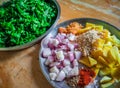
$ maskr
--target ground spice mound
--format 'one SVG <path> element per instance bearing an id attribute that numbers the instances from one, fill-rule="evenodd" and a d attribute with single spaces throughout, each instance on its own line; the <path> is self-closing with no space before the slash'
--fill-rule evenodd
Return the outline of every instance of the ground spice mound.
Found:
<path id="1" fill-rule="evenodd" d="M 84 86 L 85 86 L 92 82 L 93 80 L 94 75 L 95 77 L 95 72 L 93 70 L 89 69 L 87 69 L 83 68 L 82 70 L 81 68 L 79 72 L 80 76 L 79 83 L 77 84 L 81 87 L 79 88 L 84 88 Z"/>
<path id="2" fill-rule="evenodd" d="M 92 45 L 96 40 L 100 38 L 100 36 L 98 32 L 99 31 L 94 30 L 90 30 L 86 32 L 81 34 L 77 37 L 76 41 L 79 45 L 78 46 L 78 50 L 80 50 L 81 51 L 83 56 L 89 56 L 90 54 L 90 52 L 92 49 L 93 48 Z"/>
<path id="3" fill-rule="evenodd" d="M 76 76 L 68 78 L 67 77 L 66 81 L 68 85 L 72 88 L 78 88 L 78 84 L 80 76 L 79 78 L 79 76 Z"/>

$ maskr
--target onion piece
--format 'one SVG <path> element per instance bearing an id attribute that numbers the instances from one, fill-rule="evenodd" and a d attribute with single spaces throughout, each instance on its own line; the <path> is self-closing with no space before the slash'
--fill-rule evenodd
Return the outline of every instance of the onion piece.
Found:
<path id="1" fill-rule="evenodd" d="M 77 60 L 80 59 L 81 55 L 81 52 L 79 51 L 74 51 L 75 57 Z"/>
<path id="2" fill-rule="evenodd" d="M 74 45 L 70 43 L 68 43 L 68 46 L 70 51 L 74 51 Z"/>
<path id="3" fill-rule="evenodd" d="M 51 49 L 49 48 L 44 48 L 42 53 L 44 58 L 45 56 L 46 58 L 52 54 Z"/>
<path id="4" fill-rule="evenodd" d="M 50 78 L 51 80 L 55 80 L 57 76 L 57 74 L 55 73 L 49 73 Z"/>
<path id="5" fill-rule="evenodd" d="M 73 65 L 73 67 L 75 67 L 79 65 L 78 61 L 76 60 L 78 59 L 74 59 L 72 63 Z"/>
<path id="6" fill-rule="evenodd" d="M 60 61 L 64 60 L 64 55 L 62 49 L 61 51 L 57 51 L 56 54 L 58 60 Z"/>
<path id="7" fill-rule="evenodd" d="M 53 63 L 49 64 L 49 67 L 53 67 L 56 66 L 56 67 L 60 65 L 60 62 L 51 62 Z"/>
<path id="8" fill-rule="evenodd" d="M 74 41 L 76 37 L 75 36 L 75 35 L 71 33 L 67 35 L 67 37 L 70 41 Z"/>
<path id="9" fill-rule="evenodd" d="M 68 59 L 64 59 L 63 64 L 65 66 L 70 66 L 71 63 L 70 62 Z"/>
<path id="10" fill-rule="evenodd" d="M 59 73 L 59 69 L 55 66 L 51 68 L 50 71 L 51 73 L 55 73 L 58 74 Z"/>
<path id="11" fill-rule="evenodd" d="M 76 76 L 79 75 L 79 71 L 78 67 L 75 67 L 69 72 L 68 77 Z"/>
<path id="12" fill-rule="evenodd" d="M 70 61 L 72 62 L 75 58 L 74 57 L 74 53 L 72 52 L 68 52 L 68 56 Z"/>
<path id="13" fill-rule="evenodd" d="M 69 72 L 73 69 L 69 66 L 65 66 L 63 69 L 63 70 L 68 77 Z"/>
<path id="14" fill-rule="evenodd" d="M 63 81 L 66 76 L 65 75 L 64 71 L 62 70 L 61 70 L 58 75 L 56 79 L 56 81 Z"/>
<path id="15" fill-rule="evenodd" d="M 52 56 L 48 56 L 48 57 L 45 62 L 45 65 L 49 65 L 50 64 L 54 61 L 54 57 Z"/>

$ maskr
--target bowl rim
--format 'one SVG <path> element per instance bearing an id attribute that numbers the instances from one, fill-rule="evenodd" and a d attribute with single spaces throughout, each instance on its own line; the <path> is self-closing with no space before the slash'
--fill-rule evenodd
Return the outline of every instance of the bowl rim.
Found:
<path id="1" fill-rule="evenodd" d="M 96 20 L 104 23 L 109 25 L 113 27 L 117 30 L 120 31 L 120 29 L 117 27 L 111 24 L 110 23 L 100 19 L 94 18 L 72 18 L 74 19 L 70 19 L 62 22 L 57 25 L 54 29 L 56 29 L 57 30 L 59 25 L 69 22 L 73 22 L 81 20 L 86 20 L 84 19 L 91 20 Z M 43 48 L 43 47 L 41 47 L 39 50 L 39 61 L 40 69 L 42 72 L 42 73 L 48 82 L 52 87 L 57 88 L 53 82 L 55 81 L 51 81 L 50 78 L 48 78 L 46 73 L 42 65 L 44 65 L 44 63 L 42 64 L 41 65 L 42 61 L 41 63 L 41 58 L 43 59 L 43 56 L 42 58 L 41 56 L 42 52 L 41 52 Z M 42 46 L 43 43 L 43 42 L 49 35 L 46 36 L 46 37 L 41 40 L 41 42 L 40 46 Z M 51 30 L 51 32 L 52 32 L 52 31 Z"/>
<path id="2" fill-rule="evenodd" d="M 56 18 L 54 22 L 50 27 L 48 30 L 49 31 L 47 31 L 42 35 L 41 36 L 34 39 L 30 42 L 26 43 L 22 45 L 15 46 L 11 47 L 13 46 L 9 47 L 2 47 L 4 48 L 0 47 L 0 51 L 15 51 L 25 49 L 30 47 L 36 44 L 37 43 L 39 43 L 41 39 L 42 39 L 55 27 L 57 23 L 60 18 L 61 13 L 61 9 L 59 4 L 57 0 L 52 0 L 52 2 L 56 5 L 57 9 L 57 14 Z"/>

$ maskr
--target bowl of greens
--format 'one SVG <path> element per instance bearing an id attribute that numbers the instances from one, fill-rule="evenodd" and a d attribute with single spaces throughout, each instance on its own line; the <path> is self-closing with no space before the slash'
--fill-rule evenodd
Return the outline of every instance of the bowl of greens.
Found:
<path id="1" fill-rule="evenodd" d="M 0 7 L 0 50 L 3 51 L 18 50 L 30 47 L 31 46 L 38 42 L 52 30 L 56 24 L 60 16 L 60 7 L 57 1 L 55 0 L 18 0 L 11 0 L 7 2 L 4 2 Z"/>

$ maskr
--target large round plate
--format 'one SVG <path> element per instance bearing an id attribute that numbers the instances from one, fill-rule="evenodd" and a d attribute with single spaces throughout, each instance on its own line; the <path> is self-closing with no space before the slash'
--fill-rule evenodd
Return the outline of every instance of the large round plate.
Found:
<path id="1" fill-rule="evenodd" d="M 39 59 L 40 67 L 44 75 L 51 85 L 55 88 L 69 88 L 69 86 L 63 81 L 64 82 L 59 82 L 51 81 L 49 75 L 48 69 L 47 68 L 44 64 L 45 59 L 44 58 L 43 59 L 41 55 L 43 48 L 44 50 L 45 44 L 44 43 L 46 42 L 44 42 L 47 38 L 51 37 L 55 37 L 56 36 L 58 32 L 58 28 L 61 27 L 65 27 L 71 23 L 72 22 L 77 22 L 83 25 L 85 25 L 87 21 L 88 22 L 96 24 L 103 25 L 103 26 L 105 29 L 109 29 L 110 32 L 115 35 L 120 39 L 120 29 L 119 29 L 116 27 L 107 22 L 97 19 L 91 18 L 75 18 L 77 19 L 72 19 L 59 24 L 54 28 L 55 29 L 51 31 L 41 42 L 41 46 L 39 54 Z"/>

